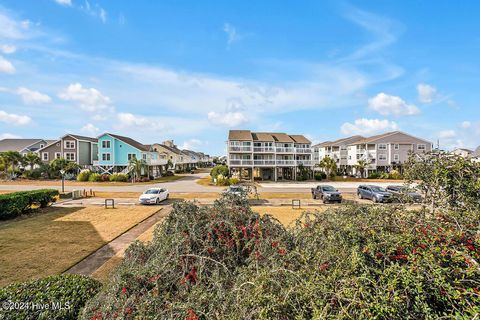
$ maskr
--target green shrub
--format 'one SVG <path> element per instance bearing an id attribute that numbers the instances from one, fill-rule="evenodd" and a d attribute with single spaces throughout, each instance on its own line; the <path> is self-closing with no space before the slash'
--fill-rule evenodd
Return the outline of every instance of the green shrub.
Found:
<path id="1" fill-rule="evenodd" d="M 100 289 L 101 283 L 88 277 L 79 275 L 64 274 L 52 276 L 43 279 L 13 284 L 0 289 L 0 319 L 16 319 L 20 320 L 27 319 L 77 319 L 79 313 L 87 301 L 93 297 Z M 37 306 L 37 308 L 26 308 L 20 309 L 17 305 L 26 305 L 31 306 Z M 17 308 L 13 309 L 16 303 Z M 44 306 L 43 310 L 39 307 Z"/>
<path id="2" fill-rule="evenodd" d="M 389 174 L 385 172 L 382 172 L 380 175 L 380 179 L 387 179 L 389 178 Z"/>
<path id="3" fill-rule="evenodd" d="M 402 179 L 402 175 L 398 172 L 400 171 L 395 170 L 391 170 L 388 175 L 388 179 L 393 179 L 398 180 Z"/>
<path id="4" fill-rule="evenodd" d="M 237 178 L 229 178 L 229 185 L 235 185 L 239 183 L 241 181 Z"/>
<path id="5" fill-rule="evenodd" d="M 381 174 L 377 172 L 373 172 L 368 175 L 368 179 L 379 179 L 381 176 Z"/>
<path id="6" fill-rule="evenodd" d="M 151 243 L 136 242 L 125 252 L 125 259 L 99 294 L 89 301 L 82 314 L 81 319 L 101 318 L 106 319 L 116 318 L 114 312 L 119 312 L 121 317 L 144 319 L 334 319 L 404 319 L 473 318 L 480 312 L 480 271 L 475 263 L 480 257 L 480 240 L 477 235 L 478 219 L 460 227 L 457 222 L 394 206 L 345 206 L 330 209 L 325 213 L 314 212 L 306 213 L 298 219 L 291 229 L 287 229 L 269 215 L 260 216 L 252 211 L 246 199 L 226 195 L 212 206 L 198 206 L 193 203 L 175 203 L 172 211 L 156 229 Z"/>
<path id="7" fill-rule="evenodd" d="M 124 182 L 128 181 L 129 178 L 127 174 L 119 173 L 114 173 L 110 175 L 109 180 L 115 182 Z"/>
<path id="8" fill-rule="evenodd" d="M 230 185 L 230 181 L 229 178 L 220 174 L 216 177 L 216 185 L 219 186 L 228 186 Z"/>
<path id="9" fill-rule="evenodd" d="M 229 177 L 229 171 L 228 166 L 224 165 L 218 165 L 214 167 L 213 167 L 211 171 L 210 172 L 210 176 L 212 177 L 212 181 L 213 180 L 217 178 L 217 176 L 221 175 L 225 177 Z"/>
<path id="10" fill-rule="evenodd" d="M 88 178 L 88 181 L 93 182 L 103 181 L 102 180 L 102 175 L 97 173 L 91 173 Z"/>
<path id="11" fill-rule="evenodd" d="M 36 180 L 40 178 L 42 174 L 42 171 L 39 169 L 33 169 L 35 170 L 30 170 L 23 172 L 22 176 L 25 178 L 30 179 Z"/>
<path id="12" fill-rule="evenodd" d="M 41 189 L 37 190 L 22 192 L 18 192 L 7 194 L 0 195 L 0 220 L 5 219 L 13 218 L 22 214 L 26 213 L 30 210 L 33 205 L 38 206 L 42 208 L 46 207 L 50 203 L 56 201 L 56 197 L 59 193 L 58 190 L 50 189 Z"/>
<path id="13" fill-rule="evenodd" d="M 326 174 L 323 172 L 316 172 L 314 176 L 315 180 L 319 181 L 325 179 L 326 179 Z"/>
<path id="14" fill-rule="evenodd" d="M 91 174 L 92 174 L 90 170 L 86 169 L 82 170 L 81 170 L 79 174 L 77 176 L 77 181 L 89 181 L 89 178 Z"/>

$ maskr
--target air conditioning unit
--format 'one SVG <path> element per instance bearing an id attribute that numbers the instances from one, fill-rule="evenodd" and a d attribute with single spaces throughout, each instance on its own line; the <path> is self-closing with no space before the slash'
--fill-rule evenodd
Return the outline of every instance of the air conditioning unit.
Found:
<path id="1" fill-rule="evenodd" d="M 73 190 L 72 193 L 72 197 L 73 201 L 75 199 L 79 199 L 83 197 L 83 195 L 82 197 L 83 191 L 81 190 Z"/>

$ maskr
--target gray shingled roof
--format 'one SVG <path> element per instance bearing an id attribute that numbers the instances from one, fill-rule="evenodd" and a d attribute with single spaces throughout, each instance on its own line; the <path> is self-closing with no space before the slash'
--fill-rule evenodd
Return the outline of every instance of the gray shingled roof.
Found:
<path id="1" fill-rule="evenodd" d="M 4 140 L 0 140 L 0 152 L 11 151 L 17 151 L 19 152 L 32 145 L 37 143 L 41 141 L 46 141 L 43 139 L 2 139 Z"/>
<path id="2" fill-rule="evenodd" d="M 139 150 L 147 152 L 150 151 L 150 147 L 139 142 L 131 138 L 117 135 L 109 133 L 106 133 L 109 135 L 117 139 L 134 147 L 138 149 Z"/>

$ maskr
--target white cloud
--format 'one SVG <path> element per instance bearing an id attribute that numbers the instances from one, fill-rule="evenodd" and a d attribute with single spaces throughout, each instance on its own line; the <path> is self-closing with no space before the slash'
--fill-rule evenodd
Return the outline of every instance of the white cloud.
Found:
<path id="1" fill-rule="evenodd" d="M 456 137 L 457 135 L 455 130 L 443 130 L 439 132 L 438 135 L 439 138 L 447 139 Z"/>
<path id="2" fill-rule="evenodd" d="M 11 54 L 15 52 L 17 48 L 13 45 L 9 45 L 5 44 L 0 46 L 0 51 L 1 51 L 5 54 Z"/>
<path id="3" fill-rule="evenodd" d="M 25 33 L 25 29 L 28 29 L 28 25 L 23 21 L 18 21 L 10 17 L 8 13 L 4 11 L 0 11 L 0 39 L 24 39 L 28 37 Z"/>
<path id="4" fill-rule="evenodd" d="M 466 129 L 470 128 L 472 124 L 471 123 L 470 121 L 463 121 L 461 124 L 461 128 Z"/>
<path id="5" fill-rule="evenodd" d="M 12 74 L 16 72 L 15 68 L 12 63 L 1 56 L 0 57 L 0 73 L 3 72 L 3 73 Z"/>
<path id="6" fill-rule="evenodd" d="M 200 147 L 204 145 L 204 142 L 198 139 L 189 139 L 191 140 L 184 141 L 184 142 L 180 147 L 180 149 L 194 150 L 198 150 L 199 148 Z"/>
<path id="7" fill-rule="evenodd" d="M 14 113 L 8 113 L 2 110 L 0 110 L 0 121 L 4 122 L 8 124 L 21 125 L 26 125 L 30 123 L 31 123 L 31 119 L 29 116 L 13 114 Z"/>
<path id="8" fill-rule="evenodd" d="M 106 23 L 107 16 L 107 12 L 102 8 L 100 8 L 99 11 L 99 16 L 103 23 Z"/>
<path id="9" fill-rule="evenodd" d="M 59 98 L 68 101 L 72 101 L 78 103 L 81 108 L 86 111 L 92 112 L 96 112 L 102 110 L 107 110 L 113 111 L 112 103 L 111 99 L 107 96 L 103 95 L 101 92 L 94 88 L 85 88 L 79 83 L 75 83 L 69 85 L 64 91 L 58 94 Z"/>
<path id="10" fill-rule="evenodd" d="M 422 103 L 429 104 L 433 101 L 437 94 L 437 89 L 434 87 L 430 85 L 422 83 L 421 83 L 417 85 L 418 100 Z"/>
<path id="11" fill-rule="evenodd" d="M 55 2 L 61 5 L 68 6 L 72 6 L 72 1 L 70 0 L 55 0 Z"/>
<path id="12" fill-rule="evenodd" d="M 103 22 L 101 23 L 106 23 L 107 15 L 107 14 L 106 10 L 101 7 L 97 4 L 96 4 L 92 6 L 88 1 L 89 0 L 85 0 L 85 1 L 84 5 L 80 5 L 78 8 L 84 12 L 88 14 L 93 17 L 98 18 Z"/>
<path id="13" fill-rule="evenodd" d="M 240 112 L 229 112 L 221 113 L 213 112 L 213 111 L 208 113 L 208 119 L 212 124 L 227 127 L 237 127 L 241 125 L 245 124 L 249 121 L 248 120 L 244 114 Z"/>
<path id="14" fill-rule="evenodd" d="M 100 129 L 94 126 L 93 124 L 89 123 L 88 123 L 80 129 L 81 131 L 82 132 L 92 136 L 97 136 L 100 130 Z"/>
<path id="15" fill-rule="evenodd" d="M 4 134 L 0 134 L 0 140 L 7 139 L 17 139 L 22 137 L 19 136 L 14 134 L 6 133 L 2 133 Z"/>
<path id="16" fill-rule="evenodd" d="M 353 124 L 348 122 L 342 124 L 341 128 L 341 132 L 346 135 L 366 135 L 366 136 L 387 131 L 397 130 L 398 126 L 395 122 L 387 120 L 371 119 L 362 118 L 360 119 L 356 119 Z"/>
<path id="17" fill-rule="evenodd" d="M 203 130 L 209 125 L 205 121 L 194 119 L 190 119 L 183 117 L 154 117 L 150 116 L 148 117 L 125 112 L 122 112 L 117 114 L 114 128 L 123 132 L 130 132 L 134 129 L 138 133 L 143 132 L 149 134 L 147 140 L 154 143 L 157 138 L 158 134 L 167 135 L 177 134 L 180 135 L 186 135 L 195 133 Z"/>
<path id="18" fill-rule="evenodd" d="M 239 41 L 240 40 L 240 36 L 237 32 L 235 27 L 228 23 L 225 23 L 223 29 L 227 36 L 227 45 L 229 46 L 235 42 Z"/>
<path id="19" fill-rule="evenodd" d="M 420 113 L 420 110 L 416 106 L 411 104 L 407 104 L 404 100 L 397 96 L 388 95 L 382 92 L 373 97 L 368 100 L 369 109 L 377 112 L 385 116 L 392 115 L 396 116 L 409 115 L 414 115 Z"/>
<path id="20" fill-rule="evenodd" d="M 49 96 L 40 92 L 28 89 L 24 87 L 19 87 L 16 91 L 16 92 L 22 99 L 25 104 L 42 104 L 49 103 L 53 100 Z"/>

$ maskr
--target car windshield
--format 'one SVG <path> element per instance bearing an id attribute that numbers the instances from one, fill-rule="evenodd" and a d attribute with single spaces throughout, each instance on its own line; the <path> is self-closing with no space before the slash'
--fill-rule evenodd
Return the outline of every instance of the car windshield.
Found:
<path id="1" fill-rule="evenodd" d="M 231 192 L 241 192 L 244 190 L 240 187 L 230 187 L 229 190 Z"/>
<path id="2" fill-rule="evenodd" d="M 399 192 L 403 191 L 404 190 L 400 187 L 396 186 L 391 186 L 387 188 L 390 190 L 391 190 Z"/>
<path id="3" fill-rule="evenodd" d="M 159 192 L 159 190 L 155 189 L 150 189 L 146 191 L 145 190 L 144 194 L 158 194 Z"/>
<path id="4" fill-rule="evenodd" d="M 377 186 L 371 186 L 372 191 L 377 192 L 385 192 L 385 189 L 381 187 Z"/>
<path id="5" fill-rule="evenodd" d="M 321 188 L 325 191 L 336 191 L 336 189 L 331 186 L 324 186 Z"/>

